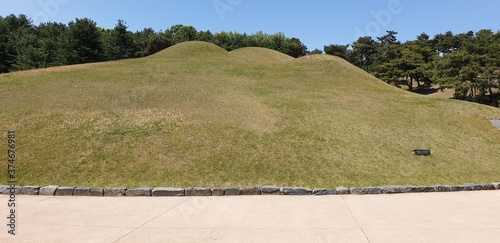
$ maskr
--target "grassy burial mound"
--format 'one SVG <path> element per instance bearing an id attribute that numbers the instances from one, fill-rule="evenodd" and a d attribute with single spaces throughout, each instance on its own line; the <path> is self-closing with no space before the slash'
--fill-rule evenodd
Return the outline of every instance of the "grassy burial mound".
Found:
<path id="1" fill-rule="evenodd" d="M 211 44 L 200 42 L 186 42 L 145 58 L 35 70 L 0 75 L 0 126 L 5 139 L 8 129 L 17 131 L 17 176 L 20 184 L 90 186 L 176 186 L 181 187 L 194 186 L 217 187 L 274 185 L 320 187 L 352 186 L 460 184 L 471 182 L 480 183 L 498 181 L 500 172 L 500 131 L 490 124 L 489 119 L 500 118 L 500 109 L 471 103 L 421 96 L 403 91 L 386 84 L 343 60 L 332 56 L 309 56 L 295 59 L 274 51 L 260 48 L 246 48 L 229 52 Z M 412 149 L 432 149 L 432 157 L 419 157 L 412 154 Z M 0 180 L 8 181 L 5 170 Z M 7 140 L 2 139 L 3 148 L 7 149 Z"/>

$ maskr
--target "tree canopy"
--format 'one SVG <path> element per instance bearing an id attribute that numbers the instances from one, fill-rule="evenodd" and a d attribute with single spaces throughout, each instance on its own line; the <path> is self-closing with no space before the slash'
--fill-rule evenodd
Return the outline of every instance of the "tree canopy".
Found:
<path id="1" fill-rule="evenodd" d="M 153 54 L 168 47 L 182 42 L 196 40 L 214 43 L 229 51 L 244 47 L 263 47 L 272 49 L 294 57 L 299 57 L 307 54 L 307 47 L 297 38 L 286 37 L 284 33 L 268 34 L 260 32 L 251 35 L 234 32 L 226 32 L 222 31 L 214 34 L 209 31 L 199 31 L 192 26 L 187 26 L 179 24 L 172 26 L 164 31 L 156 31 L 151 28 L 145 28 L 140 31 L 133 32 L 129 30 L 125 21 L 119 19 L 113 29 L 105 29 L 98 26 L 96 22 L 88 18 L 76 19 L 67 24 L 51 22 L 42 23 L 37 26 L 25 15 L 10 15 L 4 18 L 0 15 L 0 73 L 63 65 L 105 61 L 138 57 L 142 57 Z"/>
<path id="2" fill-rule="evenodd" d="M 361 37 L 351 45 L 327 45 L 324 49 L 325 53 L 341 57 L 373 74 L 377 77 L 395 86 L 405 88 L 411 91 L 424 85 L 438 84 L 441 89 L 450 88 L 455 90 L 454 98 L 472 101 L 495 106 L 499 106 L 500 94 L 500 32 L 494 32 L 490 30 L 481 30 L 477 32 L 471 31 L 459 34 L 454 34 L 450 31 L 443 34 L 437 34 L 432 38 L 423 32 L 414 40 L 410 40 L 403 43 L 397 40 L 397 31 L 390 31 L 375 40 L 368 36 Z"/>

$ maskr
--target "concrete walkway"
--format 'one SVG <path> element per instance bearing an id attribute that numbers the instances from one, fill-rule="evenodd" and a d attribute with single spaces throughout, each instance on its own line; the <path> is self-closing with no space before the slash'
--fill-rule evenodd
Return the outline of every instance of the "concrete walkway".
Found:
<path id="1" fill-rule="evenodd" d="M 218 242 L 381 242 L 500 242 L 500 191 L 480 191 L 475 192 L 425 193 L 420 194 L 320 196 L 248 196 L 226 197 L 123 197 L 119 198 L 22 196 L 16 196 L 17 206 L 16 236 L 7 235 L 8 196 L 0 195 L 0 242 Z"/>

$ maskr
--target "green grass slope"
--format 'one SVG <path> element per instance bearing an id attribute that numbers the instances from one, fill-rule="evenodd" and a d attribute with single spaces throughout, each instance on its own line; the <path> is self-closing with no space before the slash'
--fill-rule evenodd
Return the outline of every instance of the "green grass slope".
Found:
<path id="1" fill-rule="evenodd" d="M 272 50 L 264 48 L 252 47 L 248 47 L 246 48 L 242 48 L 229 52 L 232 56 L 240 61 L 272 65 L 273 64 L 281 64 L 281 63 L 294 60 L 294 58 L 285 54 Z"/>
<path id="2" fill-rule="evenodd" d="M 470 103 L 422 96 L 402 91 L 384 83 L 341 59 L 330 56 L 310 56 L 294 59 L 270 50 L 251 48 L 228 52 L 214 45 L 201 42 L 186 42 L 146 58 L 44 69 L 0 75 L 0 131 L 4 135 L 0 146 L 7 150 L 6 131 L 13 129 L 17 131 L 17 174 L 19 184 L 91 186 L 173 186 L 177 187 L 198 186 L 213 187 L 277 185 L 319 187 L 353 186 L 458 184 L 471 182 L 480 183 L 500 180 L 500 132 L 489 123 L 488 118 L 500 118 L 500 109 Z M 432 149 L 431 157 L 417 157 L 411 151 L 418 148 Z M 7 182 L 6 169 L 1 175 L 0 180 Z"/>

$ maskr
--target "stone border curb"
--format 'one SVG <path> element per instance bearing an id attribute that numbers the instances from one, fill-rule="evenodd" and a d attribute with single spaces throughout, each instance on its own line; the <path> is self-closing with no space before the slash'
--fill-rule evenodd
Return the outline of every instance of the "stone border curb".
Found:
<path id="1" fill-rule="evenodd" d="M 54 185 L 42 187 L 38 186 L 12 186 L 0 185 L 0 194 L 7 195 L 13 193 L 19 195 L 67 196 L 82 196 L 115 197 L 125 196 L 130 197 L 147 197 L 212 196 L 238 196 L 242 195 L 246 196 L 255 195 L 347 195 L 399 194 L 408 193 L 450 192 L 465 191 L 500 190 L 500 182 L 495 183 L 483 184 L 473 184 L 469 183 L 462 185 L 406 186 L 359 187 L 353 187 L 349 188 L 339 187 L 335 189 L 321 188 L 316 189 L 296 187 L 288 187 L 268 186 L 249 188 L 208 188 L 190 187 L 185 189 L 181 188 L 169 188 L 159 187 L 153 188 L 147 187 L 130 189 L 122 187 L 93 188 L 83 187 L 69 187 Z"/>

